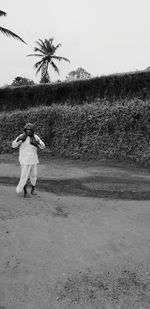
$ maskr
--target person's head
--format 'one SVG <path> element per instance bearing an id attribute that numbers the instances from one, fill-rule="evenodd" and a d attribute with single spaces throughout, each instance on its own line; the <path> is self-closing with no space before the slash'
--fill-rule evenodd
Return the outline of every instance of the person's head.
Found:
<path id="1" fill-rule="evenodd" d="M 25 127 L 24 128 L 24 132 L 25 132 L 27 136 L 33 136 L 34 134 L 34 125 L 31 123 L 27 123 Z"/>

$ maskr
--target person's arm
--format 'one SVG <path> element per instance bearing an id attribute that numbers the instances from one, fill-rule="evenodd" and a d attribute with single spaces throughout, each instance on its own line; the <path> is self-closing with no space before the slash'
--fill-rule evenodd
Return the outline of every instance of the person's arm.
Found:
<path id="1" fill-rule="evenodd" d="M 41 140 L 39 136 L 35 135 L 36 143 L 37 141 L 37 146 L 42 149 L 46 148 L 45 147 L 45 143 Z"/>
<path id="2" fill-rule="evenodd" d="M 25 141 L 26 137 L 25 134 L 22 134 L 18 136 L 12 143 L 12 148 L 14 148 L 18 147 L 21 143 Z"/>
<path id="3" fill-rule="evenodd" d="M 19 146 L 22 142 L 20 139 L 18 142 L 18 136 L 12 143 L 12 148 L 15 148 Z"/>

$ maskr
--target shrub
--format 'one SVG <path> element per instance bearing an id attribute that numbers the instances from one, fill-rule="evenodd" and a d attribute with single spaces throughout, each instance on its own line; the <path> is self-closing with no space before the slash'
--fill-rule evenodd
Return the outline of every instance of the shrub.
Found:
<path id="1" fill-rule="evenodd" d="M 140 99 L 145 100 L 150 98 L 150 72 L 142 71 L 143 72 L 138 72 L 122 74 L 116 74 L 107 76 L 103 76 L 84 80 L 79 80 L 67 82 L 61 82 L 50 84 L 43 84 L 31 86 L 2 88 L 0 90 L 0 111 L 9 111 L 19 109 L 25 109 L 38 106 L 45 105 L 50 106 L 54 103 L 57 104 L 82 105 L 86 102 L 90 103 L 98 99 L 99 105 L 104 99 L 108 100 L 110 105 L 118 100 L 128 100 L 135 97 Z"/>
<path id="2" fill-rule="evenodd" d="M 106 158 L 129 159 L 149 165 L 149 159 L 150 155 L 149 150 L 150 137 L 149 139 L 150 125 L 150 101 L 145 102 L 134 99 L 125 104 L 122 102 L 110 107 L 110 106 L 104 104 L 100 106 L 90 104 L 86 104 L 82 106 L 66 106 L 54 105 L 50 107 L 41 107 L 24 111 L 18 111 L 10 113 L 4 113 L 0 115 L 0 153 L 8 152 L 12 152 L 11 143 L 14 138 L 22 131 L 26 122 L 32 122 L 36 124 L 37 132 L 46 143 L 47 148 L 52 154 L 72 158 L 93 159 Z"/>

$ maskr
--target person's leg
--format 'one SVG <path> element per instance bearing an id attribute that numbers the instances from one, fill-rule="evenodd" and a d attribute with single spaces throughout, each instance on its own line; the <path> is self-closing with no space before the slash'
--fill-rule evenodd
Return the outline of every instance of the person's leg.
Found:
<path id="1" fill-rule="evenodd" d="M 34 191 L 37 179 L 37 164 L 35 164 L 31 166 L 30 173 L 30 181 L 32 186 L 31 189 L 31 193 L 32 195 L 36 193 Z"/>
<path id="2" fill-rule="evenodd" d="M 25 198 L 28 197 L 27 186 L 27 185 L 26 183 L 23 189 L 24 191 L 24 196 Z"/>
<path id="3" fill-rule="evenodd" d="M 16 189 L 16 192 L 19 193 L 24 189 L 24 193 L 28 192 L 27 191 L 26 183 L 28 179 L 31 167 L 30 165 L 21 165 L 21 174 L 20 179 L 18 185 Z"/>

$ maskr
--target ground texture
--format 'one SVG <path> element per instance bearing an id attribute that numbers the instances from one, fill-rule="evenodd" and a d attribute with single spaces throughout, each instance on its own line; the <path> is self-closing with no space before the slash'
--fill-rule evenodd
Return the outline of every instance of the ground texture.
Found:
<path id="1" fill-rule="evenodd" d="M 19 167 L 16 155 L 0 155 L 0 309 L 86 309 L 130 309 L 150 309 L 150 303 L 150 178 L 149 170 L 144 168 L 126 163 L 108 161 L 86 162 L 50 158 L 41 158 L 38 172 L 39 176 L 37 184 L 37 195 L 28 199 L 24 199 L 22 194 L 16 195 L 15 190 L 19 175 Z"/>

